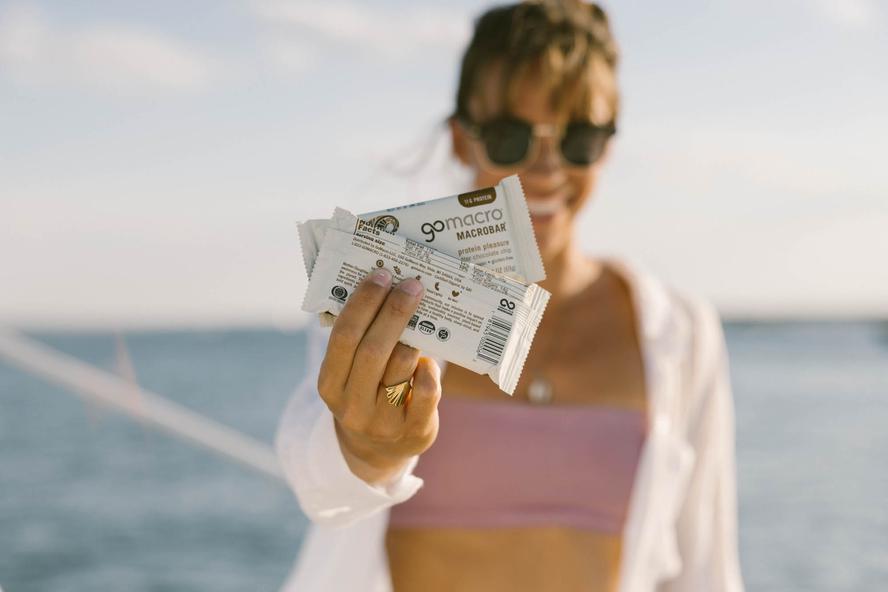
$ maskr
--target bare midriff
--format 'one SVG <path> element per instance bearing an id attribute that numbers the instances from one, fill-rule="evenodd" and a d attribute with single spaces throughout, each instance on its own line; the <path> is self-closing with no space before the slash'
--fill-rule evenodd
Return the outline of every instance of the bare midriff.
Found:
<path id="1" fill-rule="evenodd" d="M 617 589 L 621 543 L 620 536 L 556 527 L 531 527 L 500 529 L 413 529 L 388 529 L 386 543 L 394 592 L 483 592 L 538 592 L 544 590 L 557 590 L 561 592 L 611 592 Z"/>
<path id="2" fill-rule="evenodd" d="M 620 533 L 559 526 L 529 525 L 525 527 L 491 528 L 414 527 L 391 526 L 386 533 L 386 545 L 394 592 L 537 592 L 545 590 L 596 592 L 612 592 L 618 588 L 620 557 L 623 541 Z M 639 411 L 647 410 L 643 365 L 633 308 L 627 284 L 612 270 L 607 269 L 597 285 L 583 293 L 575 308 L 583 313 L 570 318 L 570 324 L 559 323 L 557 310 L 550 311 L 543 319 L 537 338 L 558 345 L 532 349 L 514 398 L 509 398 L 490 386 L 489 380 L 458 367 L 447 368 L 442 385 L 445 398 L 452 393 L 480 401 L 498 401 L 505 405 L 525 402 L 528 382 L 535 368 L 546 367 L 554 385 L 555 397 L 551 404 L 601 406 Z M 559 329 L 566 326 L 572 330 L 564 332 Z"/>

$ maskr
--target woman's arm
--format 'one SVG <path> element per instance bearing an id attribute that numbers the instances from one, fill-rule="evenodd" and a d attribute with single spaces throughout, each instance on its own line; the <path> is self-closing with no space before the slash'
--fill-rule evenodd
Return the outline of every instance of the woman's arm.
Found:
<path id="1" fill-rule="evenodd" d="M 387 483 L 373 486 L 359 478 L 351 471 L 339 446 L 332 414 L 322 402 L 315 386 L 319 365 L 309 366 L 307 375 L 291 398 L 279 424 L 276 439 L 276 448 L 284 473 L 304 512 L 313 523 L 339 525 L 348 524 L 410 498 L 422 484 L 422 480 L 410 474 L 418 457 L 412 458 L 401 473 Z"/>
<path id="2" fill-rule="evenodd" d="M 418 358 L 418 352 L 396 342 L 421 296 L 381 285 L 372 278 L 364 281 L 346 305 L 328 337 L 326 332 L 311 331 L 307 352 L 307 366 L 305 378 L 289 402 L 279 425 L 276 446 L 284 472 L 304 511 L 313 522 L 331 524 L 347 524 L 380 511 L 413 495 L 423 482 L 410 474 L 419 454 L 432 443 L 437 431 L 437 402 L 440 395 L 440 374 L 432 360 Z M 392 407 L 385 400 L 380 382 L 392 383 L 412 375 L 414 382 L 413 397 L 405 407 Z"/>
<path id="3" fill-rule="evenodd" d="M 694 449 L 696 459 L 677 524 L 677 539 L 682 565 L 679 575 L 661 586 L 662 592 L 743 592 L 738 555 L 736 471 L 734 436 L 734 413 L 727 354 L 723 332 L 717 314 L 710 306 L 697 307 L 694 364 L 696 370 L 693 390 L 695 397 L 689 413 L 688 442 Z"/>

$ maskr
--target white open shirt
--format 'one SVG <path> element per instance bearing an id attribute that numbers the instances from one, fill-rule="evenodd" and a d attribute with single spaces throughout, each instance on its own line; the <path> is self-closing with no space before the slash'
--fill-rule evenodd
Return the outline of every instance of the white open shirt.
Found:
<path id="1" fill-rule="evenodd" d="M 633 296 L 645 370 L 650 426 L 636 472 L 623 537 L 619 585 L 619 592 L 743 592 L 737 549 L 736 475 L 734 451 L 734 415 L 724 338 L 717 314 L 711 306 L 676 295 L 650 276 L 621 262 L 611 262 L 628 282 Z M 412 472 L 417 460 L 413 459 L 403 474 L 384 487 L 372 487 L 351 473 L 339 449 L 332 416 L 316 392 L 318 370 L 325 351 L 328 331 L 310 331 L 306 377 L 288 404 L 277 432 L 276 447 L 287 479 L 312 524 L 293 570 L 281 591 L 286 592 L 389 592 L 391 585 L 384 544 L 389 508 L 411 497 L 423 483 Z"/>

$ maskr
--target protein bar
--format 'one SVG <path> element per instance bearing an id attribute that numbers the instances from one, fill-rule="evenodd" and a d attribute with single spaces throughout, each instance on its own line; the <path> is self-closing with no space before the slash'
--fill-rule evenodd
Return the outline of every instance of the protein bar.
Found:
<path id="1" fill-rule="evenodd" d="M 528 285 L 432 248 L 429 244 L 387 232 L 375 223 L 361 219 L 338 208 L 322 236 L 302 308 L 305 312 L 338 314 L 359 282 L 375 267 L 384 267 L 392 272 L 395 282 L 411 276 L 417 278 L 425 288 L 425 293 L 414 316 L 399 340 L 429 354 L 489 376 L 502 390 L 511 395 L 516 386 L 533 338 L 550 295 L 537 285 Z"/>

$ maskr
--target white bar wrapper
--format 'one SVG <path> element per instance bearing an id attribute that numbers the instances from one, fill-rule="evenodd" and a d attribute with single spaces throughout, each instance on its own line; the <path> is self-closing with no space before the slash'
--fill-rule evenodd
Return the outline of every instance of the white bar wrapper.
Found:
<path id="1" fill-rule="evenodd" d="M 545 280 L 545 273 L 533 230 L 522 187 L 517 176 L 513 175 L 504 179 L 496 186 L 456 195 L 358 215 L 381 230 L 399 235 L 498 273 L 505 274 L 528 284 Z M 306 269 L 310 277 L 318 249 L 330 220 L 310 220 L 300 223 L 300 239 Z"/>
<path id="2" fill-rule="evenodd" d="M 511 395 L 516 386 L 533 338 L 550 295 L 537 285 L 526 285 L 504 275 L 492 273 L 479 266 L 433 249 L 428 245 L 390 233 L 341 209 L 337 209 L 323 236 L 302 308 L 306 312 L 339 314 L 354 288 L 373 268 L 384 267 L 392 272 L 395 283 L 407 277 L 417 277 L 425 288 L 425 293 L 414 316 L 400 338 L 401 342 L 481 374 L 488 374 L 501 389 Z"/>

